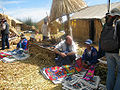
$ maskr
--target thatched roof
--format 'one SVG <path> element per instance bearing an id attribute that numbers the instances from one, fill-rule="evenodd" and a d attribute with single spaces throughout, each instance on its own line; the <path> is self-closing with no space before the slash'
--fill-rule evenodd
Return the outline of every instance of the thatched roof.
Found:
<path id="1" fill-rule="evenodd" d="M 16 24 L 22 24 L 24 23 L 12 17 L 8 16 L 9 19 L 15 21 Z"/>
<path id="2" fill-rule="evenodd" d="M 17 24 L 22 24 L 24 23 L 14 18 L 4 14 L 0 13 L 0 19 L 5 18 L 8 20 L 13 21 Z"/>
<path id="3" fill-rule="evenodd" d="M 65 15 L 68 14 L 75 12 L 87 6 L 85 2 L 82 0 L 53 0 L 52 6 L 50 14 L 50 20 L 53 21 L 60 17 Z"/>
<path id="4" fill-rule="evenodd" d="M 74 14 L 73 15 L 71 18 L 72 19 L 100 19 L 104 18 L 106 13 L 107 13 L 107 4 L 102 4 L 100 5 L 90 6 L 83 9 L 78 12 L 77 12 Z M 111 5 L 111 9 L 113 8 L 117 8 L 115 7 L 120 8 L 120 2 L 115 2 L 117 3 L 112 3 Z"/>

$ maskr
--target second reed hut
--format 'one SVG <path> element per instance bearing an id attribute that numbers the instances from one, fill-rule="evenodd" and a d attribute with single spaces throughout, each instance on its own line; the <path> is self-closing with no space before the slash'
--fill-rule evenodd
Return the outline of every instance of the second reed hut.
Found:
<path id="1" fill-rule="evenodd" d="M 98 42 L 99 40 L 100 34 L 103 26 L 105 14 L 107 13 L 107 4 L 102 4 L 100 5 L 90 6 L 83 9 L 78 12 L 76 12 L 76 13 L 72 15 L 71 20 L 71 24 L 73 36 L 74 39 L 80 41 L 84 41 L 89 38 L 95 42 Z M 119 8 L 120 6 L 120 2 L 115 2 L 117 3 L 112 3 L 111 5 L 111 9 L 114 8 Z"/>

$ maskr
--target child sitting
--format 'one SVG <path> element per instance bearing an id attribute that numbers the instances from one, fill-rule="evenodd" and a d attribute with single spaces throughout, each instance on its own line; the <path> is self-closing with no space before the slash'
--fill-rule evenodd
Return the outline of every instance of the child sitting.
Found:
<path id="1" fill-rule="evenodd" d="M 98 62 L 97 57 L 97 52 L 96 47 L 95 49 L 92 45 L 91 47 L 92 42 L 93 41 L 89 39 L 85 41 L 86 49 L 85 49 L 83 54 L 82 57 L 82 62 L 83 66 L 87 66 L 85 67 L 90 66 L 96 64 Z"/>

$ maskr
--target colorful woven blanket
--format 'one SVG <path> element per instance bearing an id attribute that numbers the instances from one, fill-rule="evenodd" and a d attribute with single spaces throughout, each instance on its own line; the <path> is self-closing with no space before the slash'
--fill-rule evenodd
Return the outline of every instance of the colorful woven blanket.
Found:
<path id="1" fill-rule="evenodd" d="M 77 59 L 79 60 L 76 60 L 75 64 L 71 65 L 64 65 L 60 67 L 61 66 L 57 66 L 46 68 L 42 68 L 44 69 L 40 70 L 43 75 L 44 76 L 48 79 L 50 79 L 52 81 L 58 80 L 67 76 L 71 75 L 75 73 L 81 72 L 83 70 L 81 58 Z"/>
<path id="2" fill-rule="evenodd" d="M 84 76 L 83 79 L 88 80 L 86 81 L 91 80 L 92 80 L 92 79 L 94 75 L 95 68 L 94 65 L 92 65 Z"/>
<path id="3" fill-rule="evenodd" d="M 76 73 L 82 71 L 83 68 L 82 63 L 82 59 L 80 58 L 78 59 L 77 59 L 74 65 L 76 72 Z"/>
<path id="4" fill-rule="evenodd" d="M 19 53 L 20 50 L 15 50 L 11 51 L 5 52 L 0 52 L 0 60 L 6 63 L 8 62 L 12 62 L 16 60 L 23 60 L 27 59 L 30 55 L 23 52 Z"/>
<path id="5" fill-rule="evenodd" d="M 10 58 L 13 56 L 4 52 L 0 52 L 0 57 L 1 61 L 4 57 Z"/>
<path id="6" fill-rule="evenodd" d="M 48 68 L 45 69 L 45 72 L 48 76 L 50 80 L 56 80 L 64 77 L 71 74 L 75 73 L 75 68 L 73 66 L 69 65 L 64 65 L 61 67 L 57 66 Z"/>
<path id="7" fill-rule="evenodd" d="M 0 52 L 0 60 L 6 63 L 11 62 L 13 62 L 15 60 L 13 56 L 10 54 L 6 52 Z"/>

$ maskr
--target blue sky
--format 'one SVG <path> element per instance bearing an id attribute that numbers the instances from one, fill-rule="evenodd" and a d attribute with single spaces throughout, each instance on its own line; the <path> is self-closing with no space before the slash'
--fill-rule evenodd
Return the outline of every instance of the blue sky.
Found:
<path id="1" fill-rule="evenodd" d="M 33 21 L 37 22 L 41 20 L 43 18 L 48 14 L 49 15 L 52 2 L 52 0 L 0 0 L 0 13 L 3 13 L 4 10 L 4 13 L 15 18 L 23 20 L 27 18 L 31 18 Z M 84 0 L 87 4 L 89 6 L 99 4 L 107 3 L 108 0 Z M 111 0 L 111 2 L 116 2 L 120 1 L 120 0 Z"/>

